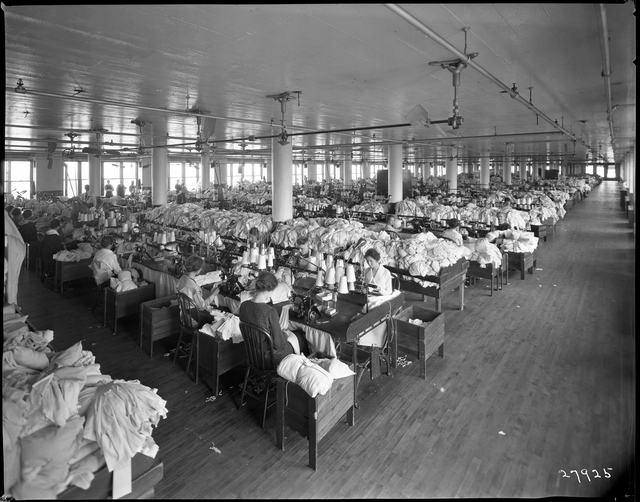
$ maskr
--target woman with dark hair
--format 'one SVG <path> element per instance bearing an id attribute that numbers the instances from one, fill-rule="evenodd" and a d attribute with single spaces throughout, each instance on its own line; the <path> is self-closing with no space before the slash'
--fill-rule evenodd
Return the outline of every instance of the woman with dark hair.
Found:
<path id="1" fill-rule="evenodd" d="M 261 272 L 255 282 L 255 294 L 253 298 L 242 302 L 238 314 L 240 321 L 252 324 L 265 330 L 271 335 L 275 359 L 274 366 L 277 366 L 287 355 L 295 353 L 294 348 L 288 340 L 286 335 L 281 329 L 279 316 L 276 309 L 267 303 L 271 301 L 271 293 L 276 289 L 278 282 L 274 274 L 267 272 Z"/>
<path id="2" fill-rule="evenodd" d="M 365 253 L 365 260 L 369 266 L 364 272 L 364 282 L 367 284 L 372 284 L 377 286 L 377 290 L 370 292 L 374 294 L 389 295 L 393 292 L 391 272 L 380 264 L 380 253 L 374 248 L 370 248 Z"/>
<path id="3" fill-rule="evenodd" d="M 317 267 L 312 263 L 310 259 L 313 255 L 310 249 L 308 237 L 306 236 L 299 236 L 296 241 L 297 249 L 293 254 L 291 261 L 291 266 L 304 271 L 315 272 L 317 271 Z"/>
<path id="4" fill-rule="evenodd" d="M 199 310 L 205 310 L 214 300 L 218 293 L 218 289 L 214 289 L 210 295 L 204 298 L 202 294 L 202 289 L 197 283 L 195 278 L 202 270 L 204 263 L 204 259 L 196 255 L 190 255 L 185 262 L 185 274 L 181 276 L 176 286 L 176 292 L 181 292 L 187 295 L 195 304 Z"/>
<path id="5" fill-rule="evenodd" d="M 18 227 L 18 229 L 25 243 L 34 243 L 38 242 L 37 231 L 36 225 L 32 219 L 32 214 L 33 214 L 31 209 L 25 209 L 22 213 L 23 219 Z"/>
<path id="6" fill-rule="evenodd" d="M 19 207 L 15 207 L 11 210 L 10 215 L 12 220 L 16 226 L 17 227 L 18 227 L 23 218 L 21 209 Z"/>
<path id="7" fill-rule="evenodd" d="M 447 228 L 442 234 L 442 238 L 447 239 L 453 242 L 459 246 L 463 246 L 463 239 L 462 235 L 459 231 L 460 225 L 460 221 L 454 218 L 447 220 Z"/>
<path id="8" fill-rule="evenodd" d="M 38 254 L 42 261 L 42 269 L 43 273 L 49 275 L 55 273 L 55 261 L 53 257 L 56 253 L 66 248 L 59 233 L 60 225 L 60 220 L 56 219 L 53 219 L 50 224 L 50 228 L 43 237 L 43 239 L 38 248 Z"/>

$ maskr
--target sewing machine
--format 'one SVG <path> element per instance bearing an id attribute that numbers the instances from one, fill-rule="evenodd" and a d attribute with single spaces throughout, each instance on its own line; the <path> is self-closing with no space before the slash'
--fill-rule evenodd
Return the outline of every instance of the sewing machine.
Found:
<path id="1" fill-rule="evenodd" d="M 315 322 L 320 316 L 320 312 L 314 302 L 313 298 L 310 293 L 302 294 L 292 291 L 289 297 L 291 305 L 290 316 L 299 318 L 311 323 Z"/>
<path id="2" fill-rule="evenodd" d="M 240 277 L 232 273 L 231 269 L 221 268 L 220 271 L 220 275 L 222 282 L 219 286 L 222 293 L 228 296 L 239 296 L 244 289 L 237 279 Z"/>

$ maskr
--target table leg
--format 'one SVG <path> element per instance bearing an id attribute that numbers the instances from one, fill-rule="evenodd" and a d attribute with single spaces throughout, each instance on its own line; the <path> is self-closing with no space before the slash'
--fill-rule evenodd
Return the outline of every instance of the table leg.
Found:
<path id="1" fill-rule="evenodd" d="M 355 375 L 354 376 L 354 406 L 359 409 L 359 405 L 357 402 L 357 389 L 359 381 L 358 375 L 357 354 L 357 340 L 352 341 L 352 358 Z"/>
<path id="2" fill-rule="evenodd" d="M 460 310 L 462 311 L 464 308 L 464 287 L 465 275 L 462 276 L 462 281 L 460 285 Z"/>
<path id="3" fill-rule="evenodd" d="M 284 382 L 278 379 L 277 384 L 277 396 L 276 419 L 276 447 L 277 447 L 284 451 L 284 436 L 285 416 L 285 412 L 284 397 L 285 393 Z"/>

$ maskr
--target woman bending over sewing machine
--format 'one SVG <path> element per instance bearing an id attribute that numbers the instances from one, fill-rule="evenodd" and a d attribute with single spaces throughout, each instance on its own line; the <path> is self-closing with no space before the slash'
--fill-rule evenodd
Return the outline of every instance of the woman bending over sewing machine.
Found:
<path id="1" fill-rule="evenodd" d="M 366 251 L 364 258 L 369 267 L 364 270 L 364 283 L 367 284 L 376 286 L 377 287 L 369 290 L 369 294 L 389 295 L 393 292 L 392 283 L 392 279 L 391 272 L 380 264 L 380 253 L 375 248 L 371 248 Z"/>
<path id="2" fill-rule="evenodd" d="M 299 236 L 296 241 L 297 249 L 292 254 L 290 261 L 289 260 L 290 265 L 299 271 L 303 271 L 298 275 L 304 276 L 308 275 L 304 272 L 317 272 L 317 267 L 314 258 L 309 246 L 309 241 L 307 236 Z"/>
<path id="3" fill-rule="evenodd" d="M 195 304 L 198 309 L 202 311 L 206 311 L 207 307 L 213 302 L 218 293 L 218 289 L 214 289 L 206 298 L 203 297 L 202 290 L 194 278 L 202 271 L 204 263 L 204 259 L 196 255 L 192 255 L 185 261 L 185 274 L 181 276 L 176 286 L 176 291 L 186 294 Z"/>

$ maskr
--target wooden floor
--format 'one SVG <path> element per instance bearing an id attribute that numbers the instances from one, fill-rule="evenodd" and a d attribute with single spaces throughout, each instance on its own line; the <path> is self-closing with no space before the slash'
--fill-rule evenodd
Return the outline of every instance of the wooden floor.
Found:
<path id="1" fill-rule="evenodd" d="M 31 272 L 23 272 L 19 288 L 19 304 L 38 328 L 55 330 L 55 347 L 61 350 L 82 339 L 83 347 L 93 352 L 104 373 L 120 379 L 138 379 L 168 401 L 169 414 L 153 432 L 166 473 L 156 488 L 156 498 L 399 498 L 594 496 L 609 492 L 635 456 L 635 238 L 619 205 L 617 182 L 604 182 L 560 221 L 555 235 L 540 243 L 536 272 L 521 281 L 519 273 L 511 273 L 508 286 L 490 296 L 486 279 L 466 288 L 464 312 L 457 310 L 457 292 L 444 298 L 446 355 L 429 361 L 426 381 L 420 378 L 417 363 L 398 369 L 394 376 L 362 381 L 354 428 L 340 422 L 320 443 L 317 473 L 307 466 L 307 440 L 287 428 L 285 453 L 275 447 L 275 413 L 268 414 L 265 430 L 259 427 L 255 408 L 236 410 L 242 371 L 232 372 L 222 379 L 222 395 L 210 402 L 211 393 L 203 383 L 196 386 L 166 354 L 171 347 L 158 341 L 153 359 L 137 345 L 138 319 L 124 320 L 115 337 L 89 309 L 92 301 L 88 287 L 81 284 L 64 296 L 44 288 Z M 591 478 L 572 472 L 586 469 Z M 412 302 L 419 302 L 418 295 L 407 295 Z M 604 469 L 610 468 L 611 478 L 605 478 Z M 435 308 L 431 298 L 426 307 Z"/>

